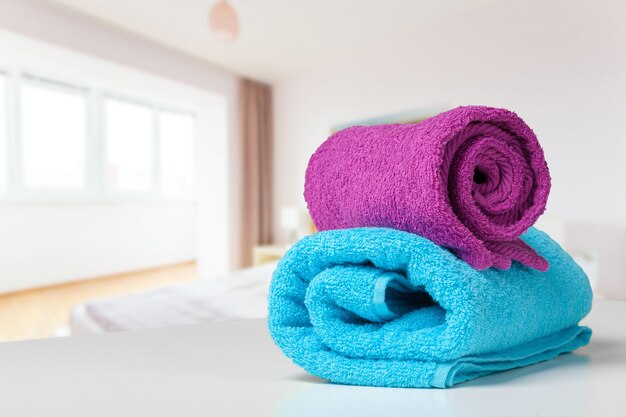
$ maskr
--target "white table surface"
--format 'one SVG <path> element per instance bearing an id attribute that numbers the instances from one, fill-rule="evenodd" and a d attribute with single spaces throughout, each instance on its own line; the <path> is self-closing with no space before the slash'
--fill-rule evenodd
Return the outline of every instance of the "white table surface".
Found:
<path id="1" fill-rule="evenodd" d="M 626 416 L 626 303 L 596 301 L 592 313 L 584 322 L 595 330 L 591 344 L 573 354 L 562 356 L 553 361 L 482 378 L 450 389 L 387 389 L 333 385 L 307 375 L 283 356 L 270 340 L 263 320 L 225 322 L 138 332 L 8 343 L 0 344 L 0 416 L 36 416 L 40 417 L 157 416 L 179 417 L 194 416 L 356 416 L 417 415 L 426 417 L 445 416 L 509 417 L 514 416 Z"/>

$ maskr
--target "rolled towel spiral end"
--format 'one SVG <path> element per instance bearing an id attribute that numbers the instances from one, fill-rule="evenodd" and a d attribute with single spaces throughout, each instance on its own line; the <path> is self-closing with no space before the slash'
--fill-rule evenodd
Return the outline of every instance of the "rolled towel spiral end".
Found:
<path id="1" fill-rule="evenodd" d="M 470 123 L 453 137 L 446 145 L 442 167 L 452 210 L 461 223 L 478 239 L 482 241 L 488 253 L 478 256 L 475 250 L 456 252 L 460 257 L 479 270 L 493 266 L 499 269 L 509 269 L 512 260 L 516 260 L 530 267 L 543 271 L 549 267 L 548 262 L 518 238 L 524 232 L 535 222 L 545 209 L 550 188 L 550 177 L 543 153 L 534 133 L 515 113 L 503 110 L 502 119 L 508 119 L 509 123 L 486 122 L 476 121 Z"/>

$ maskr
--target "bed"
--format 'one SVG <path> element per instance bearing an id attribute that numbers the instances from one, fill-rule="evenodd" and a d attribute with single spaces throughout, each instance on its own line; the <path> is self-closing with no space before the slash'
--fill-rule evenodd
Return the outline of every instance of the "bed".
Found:
<path id="1" fill-rule="evenodd" d="M 201 279 L 188 283 L 175 285 L 138 293 L 88 301 L 73 308 L 70 313 L 70 334 L 100 333 L 138 330 L 152 328 L 247 318 L 259 318 L 267 316 L 267 295 L 272 273 L 276 267 L 276 263 L 269 263 L 264 265 L 235 272 L 225 277 L 213 279 Z"/>

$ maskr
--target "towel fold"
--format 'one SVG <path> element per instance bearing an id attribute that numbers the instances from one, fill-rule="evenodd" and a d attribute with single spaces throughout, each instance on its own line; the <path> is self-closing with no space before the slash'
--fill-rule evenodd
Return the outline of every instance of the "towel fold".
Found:
<path id="1" fill-rule="evenodd" d="M 382 228 L 356 228 L 317 233 L 298 242 L 279 263 L 270 287 L 268 327 L 277 345 L 297 364 L 312 374 L 337 383 L 393 387 L 446 387 L 494 372 L 536 363 L 573 350 L 588 343 L 592 331 L 577 324 L 590 311 L 592 294 L 586 275 L 570 256 L 545 234 L 531 227 L 521 238 L 550 262 L 549 270 L 543 273 L 516 263 L 507 271 L 492 269 L 477 271 L 445 249 L 420 236 L 402 231 Z"/>
<path id="2" fill-rule="evenodd" d="M 550 177 L 543 153 L 534 133 L 516 114 L 508 110 L 477 106 L 460 107 L 415 124 L 402 125 L 358 126 L 345 129 L 331 136 L 311 157 L 306 174 L 305 198 L 318 231 L 359 227 L 388 227 L 418 234 L 450 249 L 473 267 L 480 270 L 492 267 L 508 269 L 512 259 L 544 272 L 549 263 L 518 237 L 533 224 L 544 210 L 550 188 Z"/>

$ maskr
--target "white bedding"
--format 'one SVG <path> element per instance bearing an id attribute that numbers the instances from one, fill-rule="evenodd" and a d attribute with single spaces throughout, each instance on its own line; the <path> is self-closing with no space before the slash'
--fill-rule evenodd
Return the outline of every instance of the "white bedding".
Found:
<path id="1" fill-rule="evenodd" d="M 70 326 L 72 334 L 136 330 L 168 326 L 190 324 L 212 321 L 246 318 L 259 318 L 267 316 L 267 296 L 270 279 L 277 264 L 274 263 L 235 272 L 225 278 L 201 280 L 152 290 L 139 293 L 89 301 L 73 308 L 70 315 Z"/>

